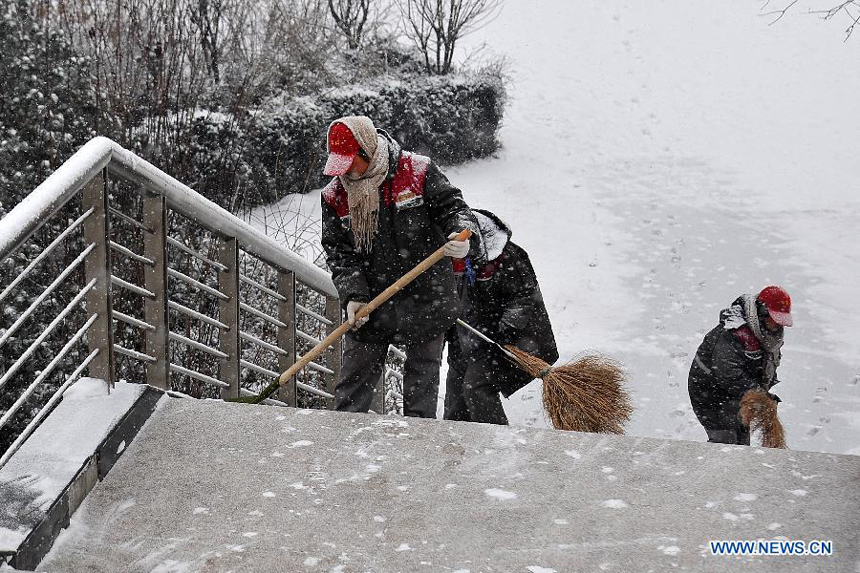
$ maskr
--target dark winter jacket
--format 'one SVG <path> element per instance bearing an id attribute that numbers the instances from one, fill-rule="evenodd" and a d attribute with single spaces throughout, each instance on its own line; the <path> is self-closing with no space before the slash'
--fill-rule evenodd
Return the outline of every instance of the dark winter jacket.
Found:
<path id="1" fill-rule="evenodd" d="M 458 291 L 464 307 L 463 320 L 502 345 L 513 345 L 552 364 L 558 359 L 558 351 L 550 321 L 535 274 L 527 253 L 510 240 L 511 231 L 504 222 L 488 211 L 474 210 L 482 236 L 479 258 L 462 262 L 454 261 L 458 277 Z M 489 352 L 497 352 L 493 347 L 463 327 L 457 327 L 457 333 L 464 358 L 476 357 Z M 519 382 L 501 389 L 503 395 L 508 396 L 529 382 L 530 378 L 526 375 Z"/>
<path id="2" fill-rule="evenodd" d="M 778 349 L 774 357 L 765 351 L 748 323 L 742 297 L 738 297 L 730 307 L 721 311 L 719 324 L 707 334 L 698 349 L 689 372 L 688 389 L 693 409 L 704 426 L 712 428 L 732 428 L 738 424 L 737 415 L 740 408 L 740 401 L 745 392 L 756 387 L 767 391 L 778 382 L 775 367 L 766 368 L 767 363 L 779 362 Z"/>
<path id="3" fill-rule="evenodd" d="M 322 192 L 322 245 L 327 255 L 327 261 L 343 307 L 350 301 L 368 302 L 444 244 L 449 234 L 466 228 L 477 231 L 477 225 L 460 192 L 427 157 L 406 152 L 384 131 L 378 132 L 389 139 L 390 154 L 388 175 L 378 190 L 380 195 L 378 225 L 370 252 L 360 252 L 355 248 L 346 191 L 336 176 Z M 419 343 L 427 341 L 444 332 L 461 313 L 450 262 L 446 259 L 434 265 L 370 315 L 369 322 L 351 335 L 361 342 Z M 478 244 L 476 236 L 472 244 L 475 249 Z"/>

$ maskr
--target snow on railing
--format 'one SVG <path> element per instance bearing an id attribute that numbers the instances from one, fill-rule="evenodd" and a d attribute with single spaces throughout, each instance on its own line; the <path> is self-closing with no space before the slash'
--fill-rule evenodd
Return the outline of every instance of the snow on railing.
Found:
<path id="1" fill-rule="evenodd" d="M 4 259 L 67 202 L 105 167 L 114 174 L 141 184 L 147 189 L 165 197 L 170 207 L 188 217 L 196 219 L 203 226 L 238 239 L 249 252 L 268 260 L 272 263 L 291 270 L 310 287 L 331 296 L 338 296 L 329 275 L 322 270 L 211 201 L 108 138 L 98 136 L 86 144 L 0 221 L 0 261 Z"/>
<path id="2" fill-rule="evenodd" d="M 8 448 L 1 466 L 72 382 L 87 369 L 90 376 L 112 382 L 121 377 L 163 388 L 228 398 L 252 393 L 295 362 L 298 356 L 341 324 L 341 309 L 330 275 L 172 177 L 108 139 L 99 136 L 86 144 L 0 221 L 0 284 L 0 321 L 0 354 L 0 452 Z M 320 400 L 330 407 L 342 356 L 339 342 L 301 373 L 302 379 L 285 386 L 268 404 L 294 405 Z"/>

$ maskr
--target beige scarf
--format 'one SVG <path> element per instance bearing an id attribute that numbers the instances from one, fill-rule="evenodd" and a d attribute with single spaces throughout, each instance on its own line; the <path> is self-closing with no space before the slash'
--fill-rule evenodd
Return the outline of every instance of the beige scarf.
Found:
<path id="1" fill-rule="evenodd" d="M 342 118 L 337 121 L 346 125 L 350 129 L 364 152 L 370 159 L 368 167 L 364 174 L 356 178 L 346 174 L 339 178 L 347 193 L 353 233 L 357 250 L 367 252 L 372 250 L 373 237 L 378 226 L 379 196 L 379 187 L 384 181 L 389 170 L 389 145 L 387 139 L 377 133 L 372 121 L 364 116 L 351 116 Z"/>
<path id="2" fill-rule="evenodd" d="M 746 294 L 743 300 L 747 323 L 765 351 L 763 372 L 766 388 L 767 390 L 776 378 L 776 370 L 779 366 L 781 361 L 781 348 L 784 343 L 784 328 L 774 333 L 765 328 L 760 324 L 754 295 Z"/>

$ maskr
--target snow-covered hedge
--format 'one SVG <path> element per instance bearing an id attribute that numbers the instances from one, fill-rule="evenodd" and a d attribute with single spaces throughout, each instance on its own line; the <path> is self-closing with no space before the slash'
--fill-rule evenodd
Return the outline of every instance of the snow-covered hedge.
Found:
<path id="1" fill-rule="evenodd" d="M 303 193 L 326 183 L 321 171 L 325 158 L 325 135 L 328 124 L 339 116 L 360 114 L 370 116 L 379 128 L 386 129 L 407 149 L 429 155 L 440 164 L 453 164 L 489 155 L 499 147 L 497 136 L 502 117 L 505 98 L 504 84 L 500 76 L 485 74 L 468 77 L 416 77 L 410 80 L 378 81 L 372 85 L 350 86 L 325 93 L 314 98 L 305 97 L 279 101 L 257 110 L 238 121 L 230 121 L 220 114 L 199 113 L 191 125 L 188 165 L 191 171 L 189 185 L 229 209 L 249 208 L 275 201 L 290 193 Z"/>
<path id="2" fill-rule="evenodd" d="M 488 155 L 498 149 L 497 134 L 501 122 L 505 98 L 503 84 L 498 76 L 482 75 L 468 78 L 453 76 L 416 77 L 408 82 L 398 81 L 383 83 L 373 88 L 344 88 L 325 94 L 321 99 L 322 106 L 329 110 L 332 117 L 350 114 L 361 114 L 370 116 L 379 127 L 386 129 L 408 149 L 430 155 L 440 163 L 457 163 Z"/>

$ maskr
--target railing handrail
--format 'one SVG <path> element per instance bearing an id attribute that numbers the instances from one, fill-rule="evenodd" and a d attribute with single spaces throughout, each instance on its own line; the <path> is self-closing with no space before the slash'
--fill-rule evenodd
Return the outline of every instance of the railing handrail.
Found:
<path id="1" fill-rule="evenodd" d="M 83 146 L 48 178 L 0 220 L 0 260 L 4 260 L 21 245 L 76 194 L 78 190 L 105 168 L 124 178 L 141 184 L 149 191 L 164 196 L 170 208 L 194 220 L 199 224 L 221 235 L 236 238 L 244 250 L 283 270 L 294 272 L 297 279 L 314 289 L 336 298 L 337 292 L 329 274 L 242 220 L 107 137 L 96 137 Z"/>
<path id="2" fill-rule="evenodd" d="M 330 333 L 342 323 L 342 309 L 330 275 L 257 229 L 109 139 L 100 137 L 90 140 L 0 221 L 0 263 L 17 256 L 25 267 L 0 290 L 0 301 L 16 291 L 31 272 L 53 256 L 60 264 L 40 269 L 54 276 L 30 282 L 12 306 L 28 306 L 11 317 L 12 324 L 0 332 L 0 348 L 10 339 L 29 344 L 19 355 L 12 357 L 0 384 L 15 400 L 10 408 L 0 411 L 0 429 L 15 422 L 12 447 L 0 456 L 1 468 L 47 413 L 43 407 L 33 415 L 22 407 L 29 401 L 55 403 L 70 384 L 85 371 L 112 387 L 119 369 L 159 389 L 170 390 L 179 377 L 208 385 L 206 396 L 218 391 L 223 399 L 236 398 L 251 391 L 242 384 L 255 385 L 290 368 L 296 362 L 297 312 L 319 323 L 316 327 Z M 332 407 L 334 387 L 341 368 L 342 348 L 339 340 L 328 348 L 324 361 L 306 366 L 317 373 L 284 386 L 269 404 L 298 406 L 297 389 L 325 399 L 327 407 Z M 207 239 L 208 254 L 170 237 L 168 218 L 171 212 L 187 218 Z M 217 308 L 193 310 L 173 287 L 177 280 L 191 286 L 193 296 L 208 295 L 217 298 Z M 170 266 L 170 246 L 204 263 L 179 270 Z M 208 326 L 171 329 L 171 310 Z M 113 216 L 134 227 L 120 237 L 110 229 Z M 81 344 L 89 349 L 88 357 L 66 378 L 65 373 L 78 358 Z M 136 213 L 126 214 L 111 201 L 117 192 Z M 69 337 L 79 321 L 81 310 L 90 318 Z M 305 305 L 325 307 L 318 313 L 299 304 L 300 296 Z M 42 367 L 44 349 L 55 355 Z M 65 215 L 64 206 L 73 205 L 76 209 Z M 44 237 L 39 236 L 47 223 L 50 232 Z M 245 274 L 263 273 L 259 281 Z M 16 414 L 27 424 L 21 431 Z M 257 290 L 243 292 L 242 283 Z M 261 292 L 268 304 L 258 304 Z"/>

